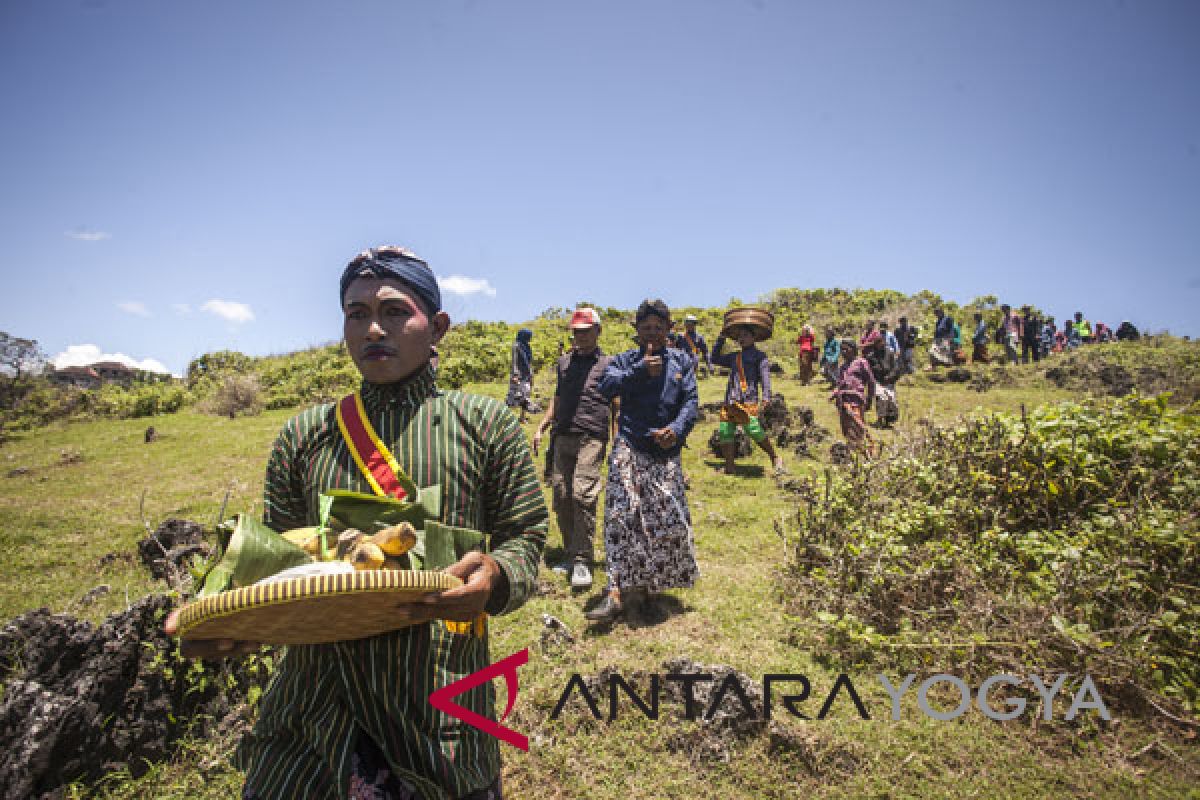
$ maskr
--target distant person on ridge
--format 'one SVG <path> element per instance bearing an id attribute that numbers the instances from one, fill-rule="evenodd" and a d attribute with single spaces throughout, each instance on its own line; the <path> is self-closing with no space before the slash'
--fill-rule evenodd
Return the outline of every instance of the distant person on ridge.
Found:
<path id="1" fill-rule="evenodd" d="M 831 387 L 836 385 L 840 362 L 840 349 L 841 343 L 832 327 L 827 327 L 825 331 L 826 338 L 823 345 L 820 363 L 821 372 L 829 382 Z"/>
<path id="2" fill-rule="evenodd" d="M 902 365 L 906 374 L 911 374 L 915 372 L 915 361 L 914 356 L 918 335 L 918 328 L 909 324 L 907 316 L 900 316 L 895 334 L 900 346 L 900 353 Z"/>
<path id="3" fill-rule="evenodd" d="M 852 338 L 845 338 L 841 344 L 842 368 L 839 373 L 837 385 L 830 398 L 836 405 L 843 434 L 852 449 L 861 450 L 869 457 L 873 457 L 873 441 L 863 415 L 870 408 L 876 393 L 875 379 L 869 363 L 858 355 L 858 346 Z"/>
<path id="4" fill-rule="evenodd" d="M 729 329 L 728 334 L 735 339 L 741 349 L 730 353 L 723 353 L 727 337 L 724 332 L 717 338 L 713 352 L 713 363 L 731 369 L 718 429 L 725 474 L 736 474 L 735 431 L 741 425 L 745 432 L 769 457 L 777 474 L 783 473 L 785 468 L 782 458 L 775 450 L 757 417 L 759 410 L 771 401 L 770 364 L 766 353 L 756 347 L 756 334 L 750 326 L 738 325 Z"/>
<path id="5" fill-rule="evenodd" d="M 532 439 L 533 453 L 537 455 L 544 432 L 553 425 L 554 461 L 551 481 L 554 498 L 554 508 L 563 540 L 566 562 L 554 569 L 567 575 L 572 589 L 583 590 L 591 587 L 597 507 L 601 485 L 601 472 L 611 428 L 610 401 L 599 393 L 598 382 L 611 360 L 597 345 L 602 323 L 595 309 L 584 307 L 575 310 L 570 320 L 573 348 L 556 361 L 556 392 Z"/>
<path id="6" fill-rule="evenodd" d="M 982 312 L 975 312 L 974 316 L 975 322 L 975 328 L 972 338 L 973 351 L 972 352 L 972 363 L 977 363 L 984 364 L 989 363 L 988 344 L 988 340 L 990 337 L 989 331 Z"/>
<path id="7" fill-rule="evenodd" d="M 1140 338 L 1140 334 L 1137 328 L 1128 320 L 1123 320 L 1118 328 L 1116 332 L 1116 339 L 1119 341 L 1136 341 Z"/>
<path id="8" fill-rule="evenodd" d="M 889 323 L 885 320 L 879 321 L 879 330 L 882 336 L 886 348 L 891 352 L 899 355 L 901 351 L 900 345 L 897 336 L 889 330 Z"/>
<path id="9" fill-rule="evenodd" d="M 796 342 L 798 349 L 798 377 L 803 385 L 810 385 L 814 372 L 814 363 L 816 359 L 816 350 L 815 335 L 811 325 L 805 324 L 797 338 Z"/>
<path id="10" fill-rule="evenodd" d="M 953 318 L 946 314 L 945 310 L 940 306 L 935 309 L 935 318 L 934 341 L 930 349 L 931 369 L 941 366 L 953 366 L 955 362 L 954 351 L 954 330 L 955 326 Z"/>
<path id="11" fill-rule="evenodd" d="M 961 327 L 956 320 L 953 324 L 952 343 L 952 353 L 954 362 L 957 366 L 966 363 L 967 359 L 966 354 L 962 346 L 963 342 Z"/>
<path id="12" fill-rule="evenodd" d="M 702 366 L 706 378 L 712 373 L 712 363 L 708 346 L 704 336 L 697 331 L 698 318 L 694 315 L 689 314 L 684 317 L 684 334 L 677 336 L 676 340 L 680 348 L 689 354 L 693 359 L 698 376 Z"/>
<path id="13" fill-rule="evenodd" d="M 1040 360 L 1040 333 L 1042 326 L 1040 319 L 1030 306 L 1026 305 L 1023 309 L 1023 314 L 1021 322 L 1022 330 L 1021 362 L 1026 364 L 1031 362 L 1036 363 Z"/>
<path id="14" fill-rule="evenodd" d="M 1093 340 L 1093 335 L 1090 322 L 1084 318 L 1082 312 L 1078 311 L 1074 313 L 1074 326 L 1076 337 L 1081 344 L 1090 344 Z"/>
<path id="15" fill-rule="evenodd" d="M 1001 307 L 1003 315 L 1000 327 L 1001 332 L 1000 341 L 1004 348 L 1006 358 L 1009 363 L 1015 365 L 1020 363 L 1019 347 L 1022 340 L 1022 330 L 1020 317 L 1013 313 L 1010 305 L 1004 303 Z"/>
<path id="16" fill-rule="evenodd" d="M 523 327 L 517 333 L 512 347 L 510 363 L 510 383 L 505 403 L 510 408 L 521 408 L 519 421 L 524 423 L 526 412 L 531 408 L 532 374 L 532 351 L 530 343 L 532 336 L 532 330 Z"/>
<path id="17" fill-rule="evenodd" d="M 875 382 L 875 403 L 878 425 L 884 428 L 892 426 L 899 419 L 899 408 L 895 385 L 897 380 L 903 375 L 903 369 L 895 353 L 887 349 L 880 334 L 876 331 L 867 337 L 864 347 L 864 355 L 870 366 Z"/>

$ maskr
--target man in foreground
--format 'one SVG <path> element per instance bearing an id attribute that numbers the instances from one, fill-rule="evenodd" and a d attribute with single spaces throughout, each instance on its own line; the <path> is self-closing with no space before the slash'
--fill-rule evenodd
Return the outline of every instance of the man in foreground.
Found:
<path id="1" fill-rule="evenodd" d="M 363 252 L 347 265 L 340 280 L 345 343 L 363 379 L 359 394 L 366 418 L 400 469 L 420 487 L 441 486 L 440 523 L 483 531 L 487 552 L 467 551 L 446 571 L 462 579 L 463 586 L 396 607 L 396 616 L 410 625 L 385 635 L 331 644 L 289 647 L 262 699 L 258 720 L 239 748 L 235 761 L 247 772 L 243 798 L 459 798 L 477 800 L 501 798 L 498 740 L 431 707 L 429 693 L 490 664 L 487 634 L 452 633 L 442 620 L 471 621 L 482 613 L 503 614 L 518 608 L 531 593 L 546 534 L 547 514 L 529 451 L 515 416 L 496 400 L 438 389 L 429 358 L 449 326 L 434 275 L 426 263 L 401 247 L 380 247 Z M 305 410 L 286 424 L 270 453 L 266 477 L 264 522 L 278 532 L 317 523 L 319 493 L 334 488 L 372 492 L 338 427 L 334 403 Z M 184 655 L 207 657 L 241 654 L 257 645 L 224 641 L 184 643 Z M 494 719 L 494 691 L 489 683 L 456 699 L 470 711 Z M 178 617 L 172 613 L 164 627 L 174 634 Z"/>
<path id="2" fill-rule="evenodd" d="M 593 308 L 578 308 L 570 319 L 573 344 L 571 351 L 560 357 L 556 365 L 557 384 L 555 394 L 533 438 L 533 450 L 536 455 L 546 430 L 553 425 L 554 461 L 551 482 L 554 494 L 554 508 L 562 535 L 566 558 L 563 572 L 568 571 L 572 589 L 583 590 L 591 588 L 597 506 L 601 484 L 601 471 L 611 427 L 610 401 L 598 391 L 598 382 L 611 360 L 598 347 L 601 324 L 599 315 Z"/>

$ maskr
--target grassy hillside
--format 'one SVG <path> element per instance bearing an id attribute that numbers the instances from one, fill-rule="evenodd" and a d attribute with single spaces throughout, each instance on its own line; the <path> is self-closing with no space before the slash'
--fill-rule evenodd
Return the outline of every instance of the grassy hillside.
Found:
<path id="1" fill-rule="evenodd" d="M 684 455 L 702 579 L 693 590 L 673 592 L 674 612 L 665 624 L 602 631 L 586 626 L 582 614 L 589 596 L 573 596 L 549 570 L 543 570 L 543 592 L 518 612 L 494 622 L 493 657 L 531 647 L 513 724 L 534 742 L 528 754 L 505 748 L 506 796 L 552 798 L 685 798 L 698 793 L 728 798 L 891 797 L 1194 796 L 1200 783 L 1200 747 L 1152 713 L 1121 717 L 1116 724 L 1098 724 L 1088 714 L 1073 723 L 1041 721 L 1034 712 L 1007 723 L 991 722 L 975 709 L 951 723 L 920 715 L 910 694 L 899 722 L 889 720 L 889 703 L 870 669 L 854 667 L 831 649 L 795 635 L 802 606 L 786 578 L 789 555 L 775 523 L 788 530 L 798 508 L 797 496 L 764 475 L 765 457 L 756 452 L 737 477 L 721 475 L 704 445 L 716 422 L 700 422 Z M 211 522 L 228 491 L 230 513 L 257 507 L 266 450 L 290 409 L 230 420 L 185 411 L 153 419 L 161 439 L 149 445 L 141 441 L 146 421 L 93 421 L 21 434 L 0 449 L 0 506 L 9 521 L 0 535 L 0 612 L 4 619 L 42 604 L 96 618 L 147 592 L 160 590 L 133 561 L 135 542 L 144 535 L 138 502 L 152 524 L 170 515 Z M 669 673 L 666 663 L 678 658 L 737 669 L 758 683 L 766 673 L 805 673 L 814 687 L 802 709 L 813 718 L 840 672 L 848 672 L 873 718 L 861 721 L 843 696 L 824 720 L 798 721 L 778 708 L 770 724 L 733 731 L 682 721 L 679 703 L 666 699 L 658 722 L 644 721 L 624 699 L 621 718 L 612 723 L 594 722 L 576 698 L 557 721 L 548 718 L 570 676 L 615 669 L 645 692 L 649 673 Z M 1079 386 L 1059 387 L 1033 366 L 1005 369 L 1005 378 L 982 394 L 968 384 L 934 383 L 924 375 L 901 382 L 902 421 L 897 430 L 875 434 L 894 447 L 906 446 L 932 423 L 950 422 L 965 414 L 1027 409 L 1080 396 Z M 240 777 L 223 762 L 233 738 L 194 744 L 135 782 L 117 775 L 102 789 L 77 788 L 72 796 L 225 798 L 233 795 Z M 788 376 L 775 384 L 791 406 L 810 405 L 818 424 L 837 432 L 836 415 L 822 387 L 801 387 Z M 827 445 L 814 460 L 786 454 L 793 479 L 822 481 L 829 466 Z M 576 635 L 575 643 L 541 649 L 542 613 L 555 615 Z M 960 672 L 960 657 L 930 649 L 921 676 Z M 110 583 L 115 591 L 85 611 L 74 600 L 100 582 Z M 722 377 L 701 381 L 701 403 L 717 402 L 724 392 Z M 485 382 L 467 387 L 500 397 L 503 383 Z M 552 526 L 548 556 L 553 562 L 561 539 Z M 552 389 L 543 371 L 537 390 L 545 397 Z M 1196 381 L 1195 361 L 1186 361 L 1184 377 Z M 605 334 L 615 340 L 629 333 L 613 325 Z"/>

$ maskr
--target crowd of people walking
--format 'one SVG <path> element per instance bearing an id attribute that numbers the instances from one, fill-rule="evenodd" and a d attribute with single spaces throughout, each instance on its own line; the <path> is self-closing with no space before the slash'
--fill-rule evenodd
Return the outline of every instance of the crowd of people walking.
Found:
<path id="1" fill-rule="evenodd" d="M 786 472 L 783 460 L 763 428 L 758 414 L 772 398 L 770 357 L 757 345 L 771 334 L 751 324 L 726 324 L 710 349 L 694 315 L 686 315 L 678 332 L 669 307 L 661 300 L 647 300 L 638 307 L 634 322 L 636 347 L 607 356 L 598 345 L 602 324 L 596 309 L 577 308 L 570 318 L 571 348 L 558 347 L 554 396 L 532 437 L 536 456 L 548 432 L 547 476 L 563 541 L 564 561 L 553 566 L 578 592 L 592 588 L 597 524 L 601 524 L 607 562 L 607 581 L 598 604 L 585 615 L 595 623 L 653 617 L 656 594 L 666 589 L 691 587 L 698 574 L 681 452 L 698 416 L 697 375 L 722 367 L 729 373 L 716 435 L 723 472 L 736 475 L 736 429 L 766 453 L 777 475 Z M 804 325 L 795 340 L 799 382 L 808 386 L 818 373 L 828 382 L 846 444 L 871 458 L 879 452 L 866 415 L 875 408 L 874 426 L 888 429 L 901 418 L 897 382 L 916 370 L 920 330 L 901 315 L 893 328 L 889 320 L 870 320 L 859 336 L 839 337 L 834 327 L 826 327 L 820 344 L 812 325 Z M 1140 332 L 1126 320 L 1116 331 L 1077 312 L 1060 327 L 1025 306 L 1018 312 L 1003 304 L 999 321 L 989 326 L 983 312 L 974 312 L 970 357 L 965 353 L 962 326 L 944 308 L 936 307 L 927 370 L 970 363 L 1030 363 L 1089 343 L 1137 339 Z M 529 329 L 520 329 L 513 344 L 508 404 L 524 413 L 531 403 L 532 364 Z M 597 520 L 604 461 L 608 464 L 603 520 Z"/>

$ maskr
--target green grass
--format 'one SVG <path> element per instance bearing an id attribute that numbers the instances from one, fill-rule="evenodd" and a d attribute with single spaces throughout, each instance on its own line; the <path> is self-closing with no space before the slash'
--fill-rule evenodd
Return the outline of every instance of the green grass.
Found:
<path id="1" fill-rule="evenodd" d="M 672 592 L 685 611 L 661 625 L 633 629 L 620 625 L 605 633 L 587 626 L 582 615 L 588 596 L 574 596 L 548 568 L 541 577 L 550 590 L 492 626 L 493 660 L 529 646 L 531 652 L 512 723 L 534 741 L 528 754 L 505 747 L 506 796 L 627 800 L 705 796 L 726 798 L 859 797 L 1175 797 L 1195 795 L 1200 768 L 1197 746 L 1154 728 L 1150 720 L 1129 718 L 1114 726 L 1032 722 L 1032 712 L 1009 723 L 991 722 L 974 710 L 953 723 L 921 717 L 910 695 L 901 722 L 888 719 L 889 705 L 872 674 L 851 674 L 875 719 L 861 722 L 843 698 L 828 719 L 803 722 L 789 718 L 777 700 L 771 731 L 729 742 L 729 760 L 693 760 L 685 751 L 703 732 L 666 699 L 658 723 L 643 721 L 625 701 L 621 719 L 611 724 L 594 722 L 577 701 L 556 721 L 548 716 L 572 672 L 589 676 L 609 666 L 632 678 L 634 671 L 663 672 L 662 661 L 681 656 L 706 664 L 728 664 L 758 681 L 768 672 L 804 673 L 812 680 L 815 696 L 804 705 L 814 717 L 837 672 L 823 665 L 819 654 L 788 644 L 789 625 L 774 578 L 784 553 L 772 522 L 792 512 L 793 502 L 770 478 L 750 469 L 738 477 L 719 474 L 705 444 L 716 421 L 698 424 L 684 456 L 702 578 L 693 590 Z M 146 491 L 146 513 L 153 524 L 170 515 L 211 522 L 228 488 L 230 513 L 258 507 L 266 451 L 289 411 L 230 421 L 187 413 L 152 420 L 163 438 L 150 446 L 141 442 L 146 421 L 86 423 L 24 435 L 0 449 L 4 472 L 26 466 L 28 474 L 0 478 L 0 506 L 10 519 L 0 539 L 0 609 L 5 619 L 39 605 L 71 611 L 75 598 L 99 582 L 110 583 L 115 590 L 90 616 L 124 607 L 125 599 L 159 589 L 132 560 L 97 566 L 107 552 L 132 553 L 143 534 L 138 499 Z M 874 432 L 885 443 L 901 442 L 922 417 L 944 422 L 971 411 L 1016 410 L 1074 395 L 1045 385 L 1030 367 L 1014 370 L 1021 385 L 979 393 L 958 384 L 901 383 L 902 422 L 896 431 Z M 222 798 L 230 796 L 240 776 L 221 761 L 232 742 L 195 743 L 136 782 L 115 776 L 101 795 L 114 798 Z M 819 383 L 805 388 L 786 377 L 775 382 L 792 407 L 807 404 L 838 439 L 836 413 Z M 560 617 L 578 637 L 574 645 L 544 653 L 538 647 L 542 612 Z M 792 475 L 821 474 L 827 467 L 827 444 L 814 460 L 784 453 Z M 723 393 L 723 377 L 701 381 L 701 403 L 718 401 Z M 60 464 L 63 448 L 79 448 L 80 463 Z M 758 451 L 742 464 L 766 468 L 767 458 Z M 931 663 L 928 673 L 956 671 L 953 663 Z M 537 390 L 544 399 L 553 387 L 539 374 Z M 473 387 L 502 397 L 502 384 Z M 550 547 L 562 544 L 552 525 Z M 1157 738 L 1162 745 L 1133 756 Z"/>

